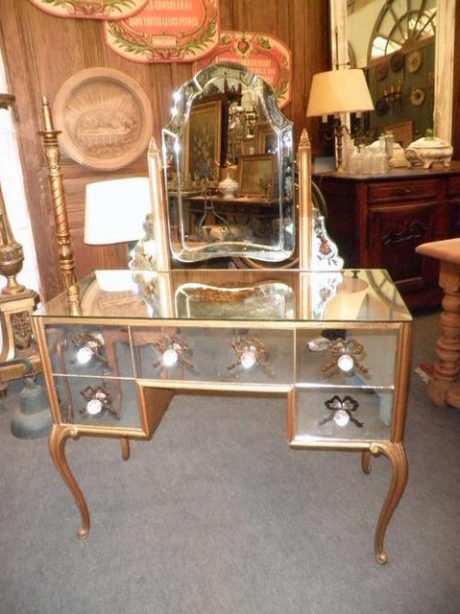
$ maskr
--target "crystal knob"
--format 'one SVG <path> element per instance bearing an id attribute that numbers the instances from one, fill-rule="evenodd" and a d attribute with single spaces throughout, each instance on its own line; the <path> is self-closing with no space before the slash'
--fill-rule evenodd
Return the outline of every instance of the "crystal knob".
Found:
<path id="1" fill-rule="evenodd" d="M 348 414 L 345 410 L 340 409 L 335 412 L 333 419 L 336 424 L 340 427 L 344 427 L 345 426 L 349 423 L 350 419 L 349 415 Z"/>
<path id="2" fill-rule="evenodd" d="M 342 372 L 348 373 L 353 370 L 355 363 L 355 362 L 352 356 L 348 354 L 344 354 L 338 358 L 337 363 L 337 364 L 339 368 Z"/>
<path id="3" fill-rule="evenodd" d="M 173 367 L 177 362 L 178 360 L 178 352 L 174 349 L 171 348 L 166 350 L 165 351 L 162 355 L 162 362 L 164 367 L 169 368 Z"/>
<path id="4" fill-rule="evenodd" d="M 103 405 L 102 401 L 100 399 L 94 398 L 89 401 L 86 405 L 86 410 L 88 414 L 92 415 L 96 415 L 100 413 L 102 411 Z"/>
<path id="5" fill-rule="evenodd" d="M 88 363 L 92 358 L 94 354 L 93 350 L 88 346 L 90 345 L 85 345 L 78 350 L 76 354 L 76 357 L 79 364 L 84 365 Z"/>
<path id="6" fill-rule="evenodd" d="M 242 353 L 240 360 L 241 365 L 245 369 L 250 369 L 257 362 L 255 354 L 255 352 L 251 350 L 247 350 Z"/>

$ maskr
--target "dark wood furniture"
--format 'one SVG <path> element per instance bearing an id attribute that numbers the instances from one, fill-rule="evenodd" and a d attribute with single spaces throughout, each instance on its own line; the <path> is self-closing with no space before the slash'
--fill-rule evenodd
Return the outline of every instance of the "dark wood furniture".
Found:
<path id="1" fill-rule="evenodd" d="M 429 170 L 409 169 L 395 169 L 384 175 L 352 175 L 332 173 L 314 174 L 314 179 L 322 191 L 328 206 L 328 227 L 331 237 L 337 242 L 346 267 L 387 268 L 410 309 L 437 305 L 441 301 L 442 293 L 438 285 L 438 263 L 415 252 L 416 247 L 423 243 L 460 236 L 460 162 L 453 162 L 449 169 L 437 168 Z"/>

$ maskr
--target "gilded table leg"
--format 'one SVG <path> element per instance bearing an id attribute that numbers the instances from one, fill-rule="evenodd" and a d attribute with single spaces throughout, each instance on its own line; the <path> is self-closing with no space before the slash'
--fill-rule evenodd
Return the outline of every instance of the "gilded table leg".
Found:
<path id="1" fill-rule="evenodd" d="M 79 437 L 78 431 L 73 426 L 61 426 L 53 425 L 49 437 L 49 447 L 51 456 L 58 471 L 70 490 L 79 509 L 81 518 L 82 526 L 78 529 L 77 534 L 80 539 L 85 538 L 89 534 L 90 524 L 89 514 L 86 502 L 79 486 L 70 469 L 65 456 L 65 444 L 67 439 L 71 438 L 75 439 Z"/>
<path id="2" fill-rule="evenodd" d="M 371 451 L 368 449 L 362 451 L 361 465 L 364 473 L 369 474 L 371 473 Z"/>
<path id="3" fill-rule="evenodd" d="M 406 454 L 402 443 L 376 443 L 371 445 L 370 452 L 376 456 L 383 454 L 388 457 L 392 465 L 392 480 L 388 494 L 380 515 L 376 530 L 375 539 L 375 552 L 377 560 L 380 564 L 385 564 L 388 558 L 383 549 L 383 544 L 386 530 L 394 512 L 404 491 L 408 476 L 408 467 Z"/>
<path id="4" fill-rule="evenodd" d="M 130 443 L 128 437 L 122 437 L 120 440 L 121 445 L 122 457 L 123 460 L 128 460 L 130 456 Z"/>

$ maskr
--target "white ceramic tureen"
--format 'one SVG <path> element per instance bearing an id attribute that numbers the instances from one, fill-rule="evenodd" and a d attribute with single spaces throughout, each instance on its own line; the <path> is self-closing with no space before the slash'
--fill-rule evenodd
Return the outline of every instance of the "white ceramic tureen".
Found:
<path id="1" fill-rule="evenodd" d="M 453 152 L 453 148 L 448 142 L 438 138 L 427 135 L 426 137 L 420 138 L 412 142 L 407 148 L 405 154 L 408 161 L 414 166 L 422 166 L 426 169 L 430 168 L 435 163 L 439 163 L 448 168 L 450 165 Z"/>

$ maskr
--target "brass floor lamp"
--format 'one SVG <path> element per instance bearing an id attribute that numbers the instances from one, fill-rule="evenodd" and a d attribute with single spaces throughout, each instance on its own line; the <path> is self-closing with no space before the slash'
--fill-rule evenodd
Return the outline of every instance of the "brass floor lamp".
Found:
<path id="1" fill-rule="evenodd" d="M 39 302 L 38 293 L 18 283 L 16 277 L 22 269 L 24 257 L 22 246 L 14 239 L 0 185 L 0 274 L 6 278 L 6 284 L 0 292 L 0 321 L 1 331 L 0 360 L 0 398 L 6 397 L 8 386 L 13 380 L 24 378 L 24 386 L 19 396 L 20 408 L 13 418 L 11 425 L 12 433 L 18 437 L 31 438 L 47 434 L 49 427 L 49 418 L 41 401 L 43 396 L 42 389 L 34 382 L 34 376 L 42 370 L 41 363 L 33 332 L 31 314 Z M 0 109 L 6 109 L 14 104 L 14 95 L 0 94 Z"/>

